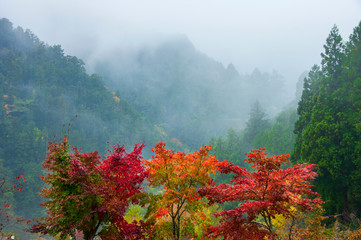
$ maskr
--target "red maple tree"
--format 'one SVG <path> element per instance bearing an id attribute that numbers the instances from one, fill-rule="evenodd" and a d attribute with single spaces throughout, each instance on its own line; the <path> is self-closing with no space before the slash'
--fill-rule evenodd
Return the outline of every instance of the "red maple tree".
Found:
<path id="1" fill-rule="evenodd" d="M 17 217 L 10 211 L 11 205 L 9 201 L 8 200 L 4 200 L 3 204 L 0 208 L 0 236 L 4 236 L 3 230 L 11 226 L 16 224 L 29 223 L 30 221 L 25 219 L 21 217 Z M 23 182 L 27 181 L 26 180 L 26 179 L 22 173 L 21 175 L 14 177 L 15 182 L 11 182 L 7 179 L 3 178 L 0 181 L 0 194 L 1 198 L 4 194 L 11 192 L 21 192 L 23 187 Z"/>
<path id="2" fill-rule="evenodd" d="M 295 212 L 291 209 L 297 209 L 297 211 L 312 211 L 314 206 L 321 204 L 321 200 L 318 198 L 310 199 L 305 196 L 320 196 L 317 193 L 312 191 L 310 181 L 316 177 L 314 170 L 317 165 L 311 164 L 300 164 L 284 169 L 282 167 L 287 164 L 289 155 L 285 155 L 268 157 L 263 148 L 247 154 L 248 158 L 244 160 L 251 164 L 255 171 L 250 172 L 245 169 L 226 161 L 222 162 L 218 166 L 222 174 L 234 173 L 233 178 L 229 184 L 223 183 L 216 186 L 201 187 L 198 191 L 202 196 L 206 196 L 209 199 L 210 203 L 239 202 L 239 206 L 233 209 L 216 213 L 216 216 L 221 217 L 219 225 L 209 228 L 208 232 L 208 236 L 212 238 L 237 239 L 271 239 L 276 236 L 272 222 L 276 215 L 283 215 L 286 219 L 294 216 Z"/>
<path id="3" fill-rule="evenodd" d="M 141 151 L 145 145 L 135 145 L 134 151 L 127 153 L 125 147 L 116 145 L 110 155 L 102 160 L 97 152 L 82 153 L 75 146 L 70 152 L 70 145 L 65 137 L 59 144 L 55 141 L 49 144 L 47 156 L 42 166 L 47 170 L 47 175 L 42 177 L 45 185 L 41 191 L 41 196 L 46 199 L 43 205 L 47 210 L 48 216 L 37 220 L 37 224 L 33 225 L 30 231 L 56 236 L 60 234 L 60 239 L 65 239 L 69 236 L 75 237 L 75 233 L 81 231 L 84 235 L 84 239 L 92 239 L 97 235 L 101 235 L 107 239 L 117 239 L 125 237 L 129 239 L 141 239 L 140 227 L 135 224 L 129 224 L 123 219 L 132 196 L 141 191 L 141 184 L 147 175 L 141 164 Z"/>
<path id="4" fill-rule="evenodd" d="M 141 185 L 148 174 L 142 164 L 142 150 L 145 145 L 135 145 L 133 152 L 126 152 L 125 146 L 115 146 L 109 156 L 105 158 L 99 167 L 101 179 L 104 184 L 98 186 L 98 193 L 104 200 L 101 208 L 99 212 L 101 214 L 110 214 L 110 220 L 113 225 L 113 229 L 109 230 L 109 235 L 105 230 L 102 234 L 102 237 L 108 239 L 114 238 L 115 239 L 120 239 L 114 236 L 120 236 L 127 237 L 127 239 L 144 239 L 140 226 L 135 223 L 128 223 L 124 218 L 126 212 L 129 206 L 131 200 L 134 204 L 138 200 L 133 197 L 140 193 L 142 189 Z M 115 231 L 117 234 L 113 235 Z"/>

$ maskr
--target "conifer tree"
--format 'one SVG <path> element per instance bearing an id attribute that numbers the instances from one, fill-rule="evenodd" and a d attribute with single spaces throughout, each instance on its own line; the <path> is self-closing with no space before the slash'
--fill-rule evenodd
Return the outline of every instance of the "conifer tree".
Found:
<path id="1" fill-rule="evenodd" d="M 361 179 L 359 172 L 361 168 L 360 153 L 360 126 L 361 121 L 360 114 L 360 100 L 361 89 L 360 66 L 360 26 L 356 27 L 348 43 L 344 45 L 335 25 L 331 31 L 324 46 L 325 52 L 321 54 L 322 58 L 322 70 L 314 66 L 305 81 L 303 93 L 298 108 L 299 119 L 295 125 L 295 132 L 297 136 L 293 158 L 300 162 L 307 162 L 317 164 L 319 176 L 315 182 L 318 191 L 323 197 L 327 214 L 342 214 L 345 221 L 351 212 L 358 213 L 357 209 L 361 202 L 361 181 L 356 181 Z"/>

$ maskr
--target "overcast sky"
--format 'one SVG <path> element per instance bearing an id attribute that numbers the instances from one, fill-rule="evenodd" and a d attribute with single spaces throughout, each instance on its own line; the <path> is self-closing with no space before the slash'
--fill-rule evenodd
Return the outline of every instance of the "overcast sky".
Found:
<path id="1" fill-rule="evenodd" d="M 90 50 L 97 52 L 117 46 L 125 47 L 138 45 L 157 38 L 175 34 L 185 34 L 199 51 L 220 62 L 226 66 L 230 63 L 234 64 L 240 73 L 251 73 L 254 68 L 269 72 L 276 70 L 290 82 L 296 81 L 299 74 L 308 69 L 315 63 L 320 64 L 320 54 L 331 27 L 335 24 L 339 27 L 341 35 L 346 40 L 354 28 L 361 19 L 361 0 L 217 0 L 57 0 L 0 0 L 0 17 L 8 18 L 14 25 L 29 29 L 43 41 L 51 45 L 61 44 L 67 54 L 85 57 Z"/>

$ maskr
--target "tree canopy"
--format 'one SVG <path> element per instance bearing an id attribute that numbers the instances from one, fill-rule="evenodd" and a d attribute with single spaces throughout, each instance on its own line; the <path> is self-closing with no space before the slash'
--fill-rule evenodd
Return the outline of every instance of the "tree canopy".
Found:
<path id="1" fill-rule="evenodd" d="M 218 212 L 216 215 L 221 217 L 220 224 L 210 228 L 208 234 L 212 239 L 222 237 L 225 239 L 259 239 L 272 238 L 276 236 L 274 229 L 274 220 L 277 215 L 281 215 L 287 218 L 295 218 L 295 212 L 293 208 L 300 212 L 313 210 L 315 206 L 321 204 L 322 201 L 318 198 L 311 199 L 306 196 L 314 197 L 319 195 L 311 190 L 312 185 L 310 183 L 316 176 L 314 170 L 317 165 L 311 164 L 299 164 L 292 167 L 284 168 L 288 163 L 289 155 L 285 155 L 268 157 L 263 148 L 259 150 L 254 150 L 247 154 L 247 162 L 251 164 L 254 171 L 248 171 L 227 161 L 223 161 L 218 165 L 221 173 L 226 174 L 233 173 L 233 179 L 228 183 L 222 183 L 216 186 L 202 187 L 199 190 L 200 194 L 207 197 L 211 203 L 215 202 L 219 203 L 226 202 L 239 202 L 239 206 L 233 209 Z"/>
<path id="2" fill-rule="evenodd" d="M 84 235 L 84 239 L 94 239 L 95 236 L 100 235 L 104 238 L 109 237 L 117 239 L 127 237 L 134 239 L 142 239 L 141 229 L 137 224 L 129 223 L 123 218 L 133 196 L 141 192 L 143 180 L 148 176 L 141 162 L 141 152 L 144 145 L 135 145 L 134 150 L 128 154 L 123 146 L 115 146 L 110 154 L 101 161 L 98 152 L 81 153 L 75 146 L 71 151 L 68 139 L 64 138 L 61 142 L 55 142 L 49 143 L 47 157 L 43 164 L 47 174 L 41 178 L 46 185 L 41 190 L 41 195 L 46 201 L 41 205 L 46 208 L 48 215 L 39 219 L 37 224 L 33 225 L 30 231 L 55 236 L 59 234 L 61 239 L 66 239 L 70 236 L 74 238 L 76 231 L 81 231 Z"/>
<path id="3" fill-rule="evenodd" d="M 296 122 L 295 129 L 297 136 L 293 157 L 298 162 L 306 162 L 318 164 L 318 172 L 320 176 L 315 181 L 318 191 L 323 197 L 328 214 L 343 214 L 345 221 L 351 212 L 356 212 L 361 202 L 360 153 L 360 103 L 359 99 L 361 94 L 360 81 L 360 67 L 361 63 L 360 54 L 361 41 L 360 34 L 361 22 L 354 30 L 348 42 L 343 42 L 336 26 L 332 28 L 324 46 L 325 51 L 321 54 L 322 58 L 322 67 L 314 66 L 305 79 L 302 97 L 298 107 L 299 120 Z"/>

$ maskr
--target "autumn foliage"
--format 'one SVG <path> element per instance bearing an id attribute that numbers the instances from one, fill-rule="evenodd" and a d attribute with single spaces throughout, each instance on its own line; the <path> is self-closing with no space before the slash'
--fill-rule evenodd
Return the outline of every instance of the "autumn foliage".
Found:
<path id="1" fill-rule="evenodd" d="M 0 236 L 4 237 L 4 229 L 5 229 L 13 225 L 25 223 L 29 223 L 30 221 L 21 217 L 17 217 L 12 214 L 11 211 L 12 206 L 8 200 L 4 200 L 0 206 Z M 18 176 L 14 177 L 13 182 L 10 181 L 4 178 L 0 180 L 0 196 L 2 196 L 8 193 L 17 192 L 21 192 L 23 188 L 23 184 L 26 180 L 23 173 Z"/>
<path id="2" fill-rule="evenodd" d="M 128 153 L 123 146 L 116 145 L 107 157 L 101 158 L 97 152 L 83 153 L 75 147 L 71 149 L 68 141 L 65 137 L 60 143 L 55 141 L 50 143 L 44 166 L 47 172 L 42 178 L 47 185 L 41 190 L 41 195 L 47 200 L 42 204 L 48 210 L 48 216 L 41 219 L 32 227 L 31 231 L 58 236 L 62 239 L 82 233 L 84 239 L 92 239 L 96 236 L 106 239 L 173 239 L 173 240 L 198 238 L 221 239 L 272 239 L 277 237 L 288 238 L 301 236 L 311 236 L 318 229 L 322 229 L 319 219 L 312 223 L 313 228 L 296 228 L 293 224 L 300 214 L 320 209 L 321 201 L 318 194 L 312 191 L 310 182 L 317 176 L 314 170 L 316 166 L 312 164 L 300 164 L 286 168 L 288 155 L 268 157 L 263 149 L 251 151 L 245 160 L 251 165 L 254 171 L 248 171 L 227 161 L 220 162 L 209 154 L 211 146 L 204 146 L 194 153 L 175 152 L 166 148 L 166 144 L 160 141 L 152 150 L 154 154 L 152 159 L 141 161 L 141 155 L 144 145 L 135 145 L 134 150 Z M 138 204 L 148 209 L 143 220 L 128 222 L 130 218 L 124 218 L 130 203 Z M 225 202 L 238 202 L 238 207 L 213 213 L 220 220 L 216 223 L 211 220 L 212 211 L 210 206 L 216 203 L 221 204 Z M 218 172 L 233 175 L 231 182 L 215 185 L 211 176 Z M 287 230 L 282 230 L 278 223 L 292 223 Z M 148 192 L 143 192 L 142 183 L 146 178 L 148 182 Z M 214 206 L 213 211 L 217 211 L 218 206 Z"/>
<path id="3" fill-rule="evenodd" d="M 220 173 L 227 174 L 232 173 L 234 176 L 229 184 L 223 183 L 217 186 L 202 187 L 198 190 L 200 194 L 207 197 L 211 203 L 238 202 L 239 206 L 233 209 L 219 212 L 215 215 L 221 217 L 220 224 L 209 228 L 208 236 L 214 239 L 223 237 L 229 239 L 271 239 L 276 236 L 273 224 L 276 215 L 282 215 L 285 219 L 295 217 L 295 210 L 303 212 L 311 211 L 322 202 L 319 198 L 307 198 L 307 196 L 315 197 L 320 196 L 311 190 L 310 181 L 316 177 L 314 170 L 316 166 L 312 164 L 298 164 L 292 167 L 287 168 L 283 168 L 288 162 L 289 155 L 267 157 L 263 149 L 259 149 L 247 154 L 248 158 L 244 160 L 251 164 L 255 171 L 250 172 L 233 164 L 226 161 L 219 164 Z"/>
<path id="4" fill-rule="evenodd" d="M 149 173 L 148 180 L 151 187 L 162 187 L 160 193 L 151 196 L 148 218 L 148 223 L 153 221 L 152 236 L 156 239 L 182 239 L 195 236 L 194 226 L 197 221 L 201 224 L 207 225 L 207 217 L 204 213 L 204 208 L 207 207 L 206 203 L 199 194 L 197 190 L 200 187 L 205 187 L 213 185 L 213 181 L 210 175 L 216 173 L 218 162 L 213 156 L 209 155 L 210 146 L 203 146 L 200 150 L 193 153 L 187 154 L 183 152 L 175 152 L 165 148 L 165 143 L 159 142 L 152 150 L 155 154 L 152 159 L 144 162 Z"/>
<path id="5" fill-rule="evenodd" d="M 119 239 L 123 237 L 135 239 L 141 239 L 141 233 L 137 224 L 128 224 L 123 218 L 132 197 L 141 191 L 141 184 L 147 175 L 141 164 L 141 152 L 144 145 L 135 145 L 134 151 L 127 153 L 124 147 L 115 146 L 110 154 L 102 160 L 97 152 L 82 153 L 75 146 L 71 152 L 67 137 L 60 143 L 55 141 L 49 144 L 47 156 L 43 166 L 47 173 L 42 179 L 46 185 L 41 190 L 41 196 L 47 200 L 42 205 L 47 209 L 48 217 L 38 219 L 38 223 L 34 225 L 30 231 L 56 236 L 60 233 L 60 238 L 64 239 L 71 235 L 74 239 L 77 231 L 83 232 L 85 239 L 92 239 L 99 234 L 105 239 Z"/>

